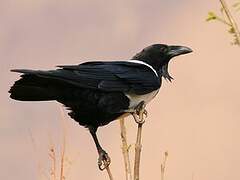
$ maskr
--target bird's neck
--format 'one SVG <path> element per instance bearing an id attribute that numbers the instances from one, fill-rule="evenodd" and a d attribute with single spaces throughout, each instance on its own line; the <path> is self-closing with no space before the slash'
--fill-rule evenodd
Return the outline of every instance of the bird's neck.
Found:
<path id="1" fill-rule="evenodd" d="M 149 65 L 155 69 L 155 71 L 159 73 L 159 72 L 162 68 L 162 67 L 164 64 L 159 61 L 152 58 L 141 53 L 136 54 L 133 58 L 132 56 L 131 60 L 138 60 L 148 64 Z"/>

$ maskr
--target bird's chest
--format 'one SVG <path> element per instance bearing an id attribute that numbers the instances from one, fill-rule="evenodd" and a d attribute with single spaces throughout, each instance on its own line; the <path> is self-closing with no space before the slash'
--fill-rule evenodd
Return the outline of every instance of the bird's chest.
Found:
<path id="1" fill-rule="evenodd" d="M 142 95 L 138 95 L 129 93 L 125 94 L 129 99 L 130 100 L 129 109 L 131 109 L 137 107 L 138 104 L 143 101 L 147 104 L 148 103 L 156 96 L 159 91 L 159 89 L 156 90 L 151 92 L 147 94 Z"/>

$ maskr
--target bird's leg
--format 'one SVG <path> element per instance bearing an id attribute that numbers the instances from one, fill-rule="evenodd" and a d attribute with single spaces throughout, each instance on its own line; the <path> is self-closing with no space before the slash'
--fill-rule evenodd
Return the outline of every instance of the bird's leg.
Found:
<path id="1" fill-rule="evenodd" d="M 98 162 L 98 166 L 101 171 L 105 169 L 110 165 L 111 161 L 110 157 L 108 155 L 105 150 L 104 151 L 99 142 L 96 134 L 97 128 L 91 127 L 89 127 L 89 130 L 92 136 L 94 141 L 99 155 Z"/>
<path id="2" fill-rule="evenodd" d="M 145 110 L 146 105 L 144 101 L 141 101 L 137 106 L 135 109 L 135 113 L 134 111 L 132 114 L 136 123 L 141 124 L 143 124 L 145 121 L 145 119 L 147 116 L 148 115 L 146 109 Z"/>

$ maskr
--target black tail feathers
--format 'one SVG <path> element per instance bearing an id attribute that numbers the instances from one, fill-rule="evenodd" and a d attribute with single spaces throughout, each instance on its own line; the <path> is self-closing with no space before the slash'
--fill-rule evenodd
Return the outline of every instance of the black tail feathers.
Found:
<path id="1" fill-rule="evenodd" d="M 49 80 L 38 76 L 34 74 L 23 74 L 19 80 L 14 83 L 14 84 L 9 91 L 10 95 L 11 98 L 16 100 L 25 101 L 43 101 L 54 100 L 56 99 L 56 95 L 51 87 L 51 82 L 49 82 Z M 18 72 L 20 71 L 17 71 L 13 70 L 13 71 Z"/>

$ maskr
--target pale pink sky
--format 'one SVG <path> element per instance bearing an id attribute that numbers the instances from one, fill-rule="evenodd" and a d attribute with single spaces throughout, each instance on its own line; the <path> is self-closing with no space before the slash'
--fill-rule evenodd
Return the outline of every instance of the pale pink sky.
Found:
<path id="1" fill-rule="evenodd" d="M 219 11 L 219 1 L 198 1 L 182 0 L 156 1 L 152 0 L 114 1 L 71 0 L 67 1 L 41 0 L 9 0 L 0 2 L 0 20 L 1 24 L 0 33 L 0 79 L 1 83 L 0 90 L 0 179 L 11 180 L 28 180 L 39 179 L 37 162 L 40 162 L 42 168 L 47 172 L 50 165 L 48 157 L 48 148 L 51 141 L 59 145 L 62 139 L 62 132 L 60 106 L 53 102 L 19 102 L 11 100 L 7 92 L 14 81 L 18 78 L 18 74 L 8 72 L 13 68 L 49 69 L 58 64 L 77 64 L 87 60 L 96 60 L 127 59 L 146 46 L 155 43 L 161 43 L 185 45 L 193 49 L 194 53 L 174 59 L 170 65 L 170 72 L 175 79 L 172 84 L 164 81 L 160 94 L 147 107 L 149 115 L 144 126 L 141 174 L 141 179 L 160 179 L 160 168 L 163 152 L 167 150 L 169 154 L 166 172 L 166 179 L 171 180 L 198 180 L 207 179 L 216 180 L 239 179 L 240 149 L 239 133 L 240 121 L 240 74 L 239 70 L 240 64 L 239 47 L 230 45 L 231 36 L 226 33 L 225 26 L 219 23 L 208 23 L 204 21 L 209 10 Z M 97 158 L 95 147 L 88 132 L 71 119 L 67 117 L 67 156 L 73 162 L 67 174 L 67 179 L 91 179 L 106 180 L 106 173 L 99 171 L 96 164 Z M 124 179 L 119 130 L 119 122 L 115 121 L 108 126 L 100 129 L 98 133 L 101 142 L 112 158 L 112 163 L 111 167 L 116 180 Z M 127 125 L 130 144 L 135 142 L 136 125 L 132 118 L 128 118 Z M 33 147 L 29 131 L 31 131 L 37 147 Z M 228 0 L 230 4 L 236 1 Z"/>

